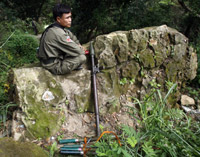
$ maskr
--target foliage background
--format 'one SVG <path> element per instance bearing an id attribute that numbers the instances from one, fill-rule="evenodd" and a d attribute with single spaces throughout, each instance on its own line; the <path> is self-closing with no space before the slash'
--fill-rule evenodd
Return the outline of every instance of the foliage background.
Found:
<path id="1" fill-rule="evenodd" d="M 37 32 L 33 29 L 32 22 L 37 23 L 41 26 L 42 25 L 47 25 L 53 22 L 52 13 L 52 8 L 56 3 L 60 2 L 69 4 L 72 7 L 73 19 L 72 31 L 77 34 L 77 35 L 82 42 L 86 42 L 90 40 L 97 35 L 107 33 L 118 30 L 126 30 L 142 28 L 142 27 L 155 26 L 165 24 L 176 29 L 186 35 L 193 42 L 198 42 L 199 38 L 200 7 L 200 0 L 131 0 L 32 0 L 28 1 L 24 0 L 8 0 L 2 0 L 0 3 L 0 18 L 2 22 L 7 23 L 14 22 L 11 28 L 7 27 L 8 30 L 12 30 L 21 27 L 26 27 L 26 31 L 29 27 L 29 31 L 31 34 L 33 30 L 35 33 L 41 33 L 40 28 Z M 18 21 L 22 19 L 21 23 Z"/>

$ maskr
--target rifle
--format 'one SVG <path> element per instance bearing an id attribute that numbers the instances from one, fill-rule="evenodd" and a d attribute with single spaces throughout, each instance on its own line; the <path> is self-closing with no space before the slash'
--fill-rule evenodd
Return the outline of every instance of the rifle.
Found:
<path id="1" fill-rule="evenodd" d="M 95 107 L 96 124 L 96 130 L 97 128 L 96 133 L 98 138 L 100 135 L 99 120 L 99 115 L 98 100 L 97 90 L 96 81 L 96 73 L 99 72 L 99 68 L 95 65 L 94 57 L 95 55 L 93 46 L 93 42 L 91 42 L 90 45 L 90 52 L 92 64 L 92 75 L 94 95 Z"/>

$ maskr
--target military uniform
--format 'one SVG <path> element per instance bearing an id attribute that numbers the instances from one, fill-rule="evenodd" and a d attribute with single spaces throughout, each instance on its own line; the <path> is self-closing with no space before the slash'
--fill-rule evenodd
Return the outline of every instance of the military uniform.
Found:
<path id="1" fill-rule="evenodd" d="M 39 50 L 37 55 L 40 60 L 41 64 L 44 68 L 48 70 L 52 73 L 57 75 L 69 73 L 71 71 L 75 69 L 84 63 L 85 63 L 86 59 L 84 50 L 81 47 L 79 42 L 75 36 L 68 30 L 56 23 L 51 25 L 43 32 L 42 37 L 41 37 Z"/>

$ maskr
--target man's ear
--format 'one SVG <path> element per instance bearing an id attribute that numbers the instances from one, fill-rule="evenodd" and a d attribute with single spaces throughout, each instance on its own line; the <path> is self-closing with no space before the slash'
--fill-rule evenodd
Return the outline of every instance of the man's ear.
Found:
<path id="1" fill-rule="evenodd" d="M 62 19 L 58 16 L 57 15 L 56 20 L 59 24 L 60 23 L 60 19 Z"/>

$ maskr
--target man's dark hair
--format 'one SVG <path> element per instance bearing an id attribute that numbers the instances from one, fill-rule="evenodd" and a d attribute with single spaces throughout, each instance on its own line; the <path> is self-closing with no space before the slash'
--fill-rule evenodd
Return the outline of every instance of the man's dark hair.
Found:
<path id="1" fill-rule="evenodd" d="M 71 10 L 70 6 L 63 4 L 56 4 L 53 9 L 53 17 L 55 21 L 58 16 L 61 17 L 62 17 L 63 13 L 70 13 L 71 11 Z"/>

